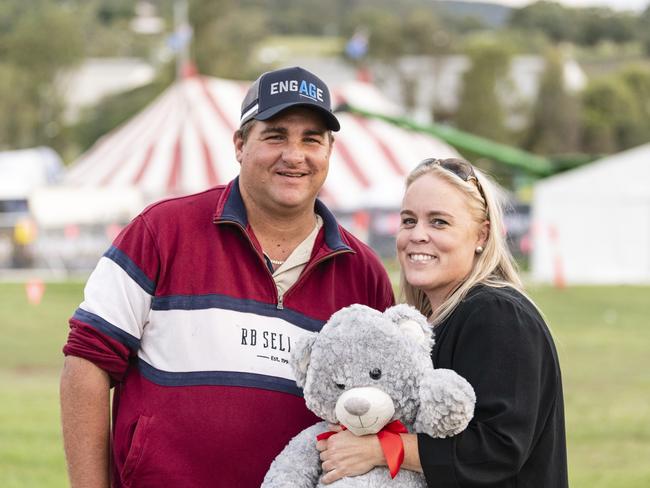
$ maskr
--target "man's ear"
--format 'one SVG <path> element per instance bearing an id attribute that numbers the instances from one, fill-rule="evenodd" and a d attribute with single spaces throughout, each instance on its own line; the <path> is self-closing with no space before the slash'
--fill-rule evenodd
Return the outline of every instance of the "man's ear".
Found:
<path id="1" fill-rule="evenodd" d="M 241 164 L 242 157 L 244 145 L 245 144 L 240 130 L 236 130 L 233 135 L 233 142 L 235 150 L 236 160 Z"/>

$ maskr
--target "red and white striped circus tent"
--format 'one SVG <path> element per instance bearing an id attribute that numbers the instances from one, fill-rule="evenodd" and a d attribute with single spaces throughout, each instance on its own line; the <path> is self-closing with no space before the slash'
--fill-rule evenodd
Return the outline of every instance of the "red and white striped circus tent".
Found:
<path id="1" fill-rule="evenodd" d="M 241 102 L 249 83 L 195 75 L 181 80 L 170 87 L 145 109 L 124 124 L 100 139 L 70 167 L 65 177 L 65 184 L 77 187 L 125 188 L 136 186 L 144 195 L 145 200 L 152 201 L 166 196 L 193 193 L 230 180 L 238 174 L 239 167 L 234 154 L 232 135 L 238 125 Z M 341 131 L 337 133 L 328 177 L 320 196 L 332 209 L 347 210 L 375 207 L 397 208 L 402 194 L 404 175 L 424 157 L 447 157 L 458 156 L 454 149 L 434 137 L 409 131 L 382 121 L 342 112 L 337 114 L 341 124 Z M 360 108 L 391 115 L 400 115 L 397 107 L 387 101 L 373 85 L 360 82 L 351 82 L 333 89 L 333 100 L 336 105 L 347 103 Z"/>

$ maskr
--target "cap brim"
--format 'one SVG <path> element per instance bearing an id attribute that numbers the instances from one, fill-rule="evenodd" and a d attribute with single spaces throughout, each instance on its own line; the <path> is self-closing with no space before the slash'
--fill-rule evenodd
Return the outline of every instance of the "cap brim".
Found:
<path id="1" fill-rule="evenodd" d="M 312 109 L 318 111 L 319 114 L 323 116 L 326 125 L 328 129 L 336 132 L 340 130 L 340 123 L 334 114 L 319 105 L 306 102 L 297 103 L 292 101 L 292 103 L 280 104 L 259 113 L 252 117 L 254 119 L 263 121 L 268 120 L 285 110 L 292 107 L 300 107 L 300 106 Z"/>

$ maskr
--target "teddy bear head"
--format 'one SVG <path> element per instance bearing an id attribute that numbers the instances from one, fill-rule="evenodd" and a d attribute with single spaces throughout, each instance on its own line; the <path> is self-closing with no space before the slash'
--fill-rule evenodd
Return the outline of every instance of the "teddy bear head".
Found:
<path id="1" fill-rule="evenodd" d="M 450 370 L 434 370 L 430 355 L 433 344 L 432 328 L 418 311 L 406 305 L 396 305 L 383 313 L 362 305 L 353 305 L 336 312 L 319 332 L 302 337 L 293 348 L 291 362 L 298 386 L 302 388 L 307 407 L 321 418 L 331 423 L 340 423 L 357 435 L 374 434 L 392 420 L 399 420 L 406 425 L 434 436 L 443 437 L 457 433 L 464 429 L 472 416 L 474 403 L 473 391 L 468 383 Z"/>

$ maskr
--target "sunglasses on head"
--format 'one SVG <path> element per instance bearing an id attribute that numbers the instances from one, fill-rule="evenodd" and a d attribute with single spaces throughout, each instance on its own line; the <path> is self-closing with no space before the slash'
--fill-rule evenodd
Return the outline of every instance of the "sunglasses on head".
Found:
<path id="1" fill-rule="evenodd" d="M 441 159 L 429 158 L 420 162 L 418 166 L 419 168 L 426 167 L 439 166 L 457 176 L 466 182 L 473 182 L 477 188 L 482 198 L 487 202 L 481 185 L 471 164 L 461 159 L 453 158 Z"/>

